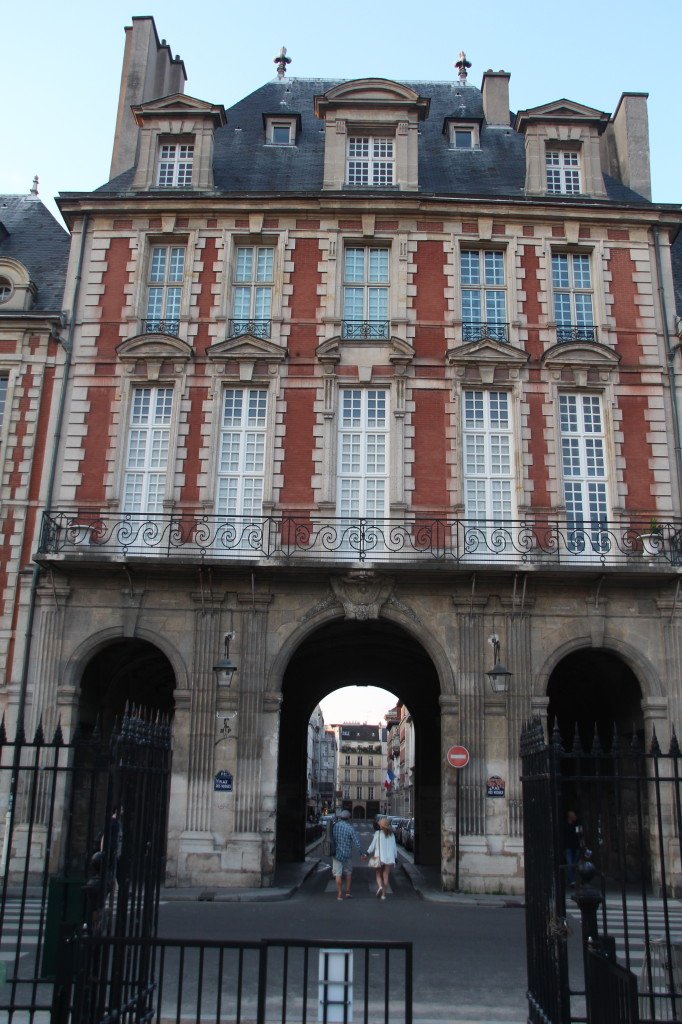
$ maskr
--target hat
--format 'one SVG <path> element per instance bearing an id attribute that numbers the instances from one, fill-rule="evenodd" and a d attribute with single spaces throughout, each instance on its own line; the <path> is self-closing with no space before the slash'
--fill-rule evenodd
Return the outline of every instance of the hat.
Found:
<path id="1" fill-rule="evenodd" d="M 351 815 L 349 811 L 347 810 L 342 810 L 340 813 L 339 817 L 343 819 L 350 819 Z"/>

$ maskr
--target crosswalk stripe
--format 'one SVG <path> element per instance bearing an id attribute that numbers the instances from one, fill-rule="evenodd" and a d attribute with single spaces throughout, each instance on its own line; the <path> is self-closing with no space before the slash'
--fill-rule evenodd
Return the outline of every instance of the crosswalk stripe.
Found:
<path id="1" fill-rule="evenodd" d="M 648 922 L 649 941 L 665 937 L 665 924 L 664 901 L 658 897 L 646 901 L 646 917 L 644 905 L 641 899 L 628 899 L 625 913 L 620 899 L 606 896 L 606 916 L 608 932 L 616 941 L 616 953 L 619 960 L 625 962 L 625 936 L 627 923 L 628 944 L 630 957 L 630 969 L 637 973 L 642 969 L 646 959 L 646 941 L 647 931 L 644 921 Z M 668 916 L 669 936 L 671 942 L 682 942 L 682 901 L 672 900 L 668 902 Z M 572 906 L 568 911 L 570 917 L 580 920 L 579 908 Z"/>

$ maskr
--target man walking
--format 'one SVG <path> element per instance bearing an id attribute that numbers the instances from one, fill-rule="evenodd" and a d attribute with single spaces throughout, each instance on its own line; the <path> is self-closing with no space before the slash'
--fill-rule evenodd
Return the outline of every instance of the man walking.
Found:
<path id="1" fill-rule="evenodd" d="M 334 844 L 334 853 L 332 861 L 332 872 L 336 881 L 337 900 L 348 899 L 351 895 L 352 864 L 353 846 L 360 850 L 359 839 L 355 830 L 349 823 L 350 811 L 344 810 L 339 813 L 339 820 L 334 824 L 332 832 Z M 345 895 L 343 891 L 343 880 L 345 876 Z"/>

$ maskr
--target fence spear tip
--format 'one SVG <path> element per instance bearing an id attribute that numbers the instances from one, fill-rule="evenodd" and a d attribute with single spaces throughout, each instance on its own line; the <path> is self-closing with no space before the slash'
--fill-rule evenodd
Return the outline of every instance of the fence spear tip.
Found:
<path id="1" fill-rule="evenodd" d="M 673 724 L 672 729 L 669 753 L 670 756 L 676 757 L 680 757 L 680 748 L 678 740 L 676 734 L 676 730 Z"/>

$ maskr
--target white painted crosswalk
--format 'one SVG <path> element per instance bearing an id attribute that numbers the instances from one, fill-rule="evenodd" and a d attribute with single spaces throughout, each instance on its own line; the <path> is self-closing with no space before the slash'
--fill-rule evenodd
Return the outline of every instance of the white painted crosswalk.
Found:
<path id="1" fill-rule="evenodd" d="M 655 941 L 664 938 L 666 933 L 666 918 L 664 901 L 659 898 L 649 898 L 645 905 L 641 899 L 628 896 L 625 914 L 620 897 L 614 896 L 606 896 L 607 933 L 615 938 L 617 955 L 619 962 L 626 964 L 626 944 L 629 950 L 629 968 L 639 975 L 645 962 L 647 939 L 656 951 Z M 682 900 L 667 900 L 668 923 L 671 943 L 682 943 Z M 580 913 L 577 906 L 573 905 L 567 910 L 570 917 L 580 919 Z M 600 931 L 602 922 L 600 909 L 599 918 Z"/>
<path id="2" fill-rule="evenodd" d="M 29 899 L 25 902 L 22 914 L 21 903 L 19 899 L 7 899 L 0 937 L 0 961 L 10 961 L 15 959 L 18 950 L 20 955 L 30 952 L 38 945 L 38 940 L 41 915 L 41 901 L 37 899 Z"/>

